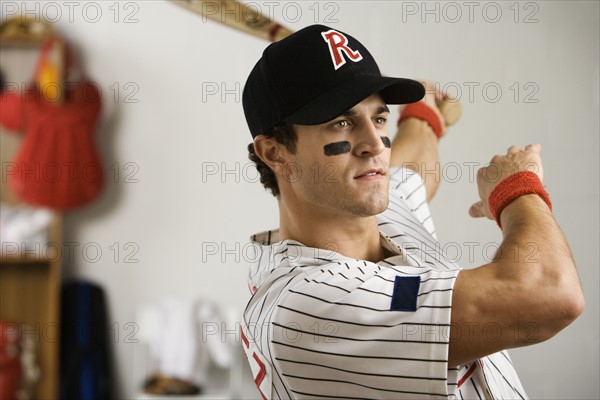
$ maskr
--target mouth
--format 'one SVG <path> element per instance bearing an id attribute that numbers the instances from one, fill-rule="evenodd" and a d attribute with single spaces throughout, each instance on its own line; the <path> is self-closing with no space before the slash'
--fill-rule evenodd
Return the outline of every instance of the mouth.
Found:
<path id="1" fill-rule="evenodd" d="M 385 176 L 385 171 L 381 168 L 373 168 L 375 169 L 370 169 L 366 171 L 362 172 L 358 175 L 353 178 L 355 179 L 375 179 L 380 177 Z"/>

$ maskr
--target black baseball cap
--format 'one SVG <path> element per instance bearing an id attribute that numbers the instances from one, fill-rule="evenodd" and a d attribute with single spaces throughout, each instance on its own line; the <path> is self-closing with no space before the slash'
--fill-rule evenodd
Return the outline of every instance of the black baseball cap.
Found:
<path id="1" fill-rule="evenodd" d="M 410 79 L 386 77 L 382 76 L 374 58 L 362 44 L 348 34 L 322 25 L 312 25 L 268 46 L 248 77 L 243 93 L 243 105 L 245 116 L 253 138 L 284 122 L 305 125 L 312 125 L 324 123 L 340 115 L 374 93 L 379 93 L 387 104 L 407 104 L 421 100 L 425 94 L 424 86 L 420 82 Z"/>

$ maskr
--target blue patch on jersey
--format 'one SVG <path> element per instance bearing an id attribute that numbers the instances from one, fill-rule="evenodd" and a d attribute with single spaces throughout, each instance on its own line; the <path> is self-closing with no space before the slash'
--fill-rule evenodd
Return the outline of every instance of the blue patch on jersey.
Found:
<path id="1" fill-rule="evenodd" d="M 420 276 L 396 276 L 394 286 L 390 309 L 390 311 L 416 311 L 417 307 L 417 300 L 420 283 Z"/>

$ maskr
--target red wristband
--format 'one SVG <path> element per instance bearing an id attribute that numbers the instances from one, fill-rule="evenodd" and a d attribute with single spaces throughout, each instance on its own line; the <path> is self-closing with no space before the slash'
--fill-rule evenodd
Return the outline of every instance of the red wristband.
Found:
<path id="1" fill-rule="evenodd" d="M 528 194 L 538 194 L 546 203 L 552 212 L 552 204 L 548 194 L 545 190 L 538 176 L 534 172 L 528 171 L 523 171 L 512 174 L 498 183 L 489 196 L 489 208 L 499 227 L 501 228 L 500 215 L 503 209 L 511 202 L 518 197 Z"/>
<path id="2" fill-rule="evenodd" d="M 406 105 L 401 113 L 398 123 L 399 124 L 406 119 L 413 117 L 424 121 L 428 123 L 439 140 L 440 136 L 441 138 L 443 126 L 439 116 L 435 113 L 433 109 L 425 103 L 421 101 L 417 102 Z"/>

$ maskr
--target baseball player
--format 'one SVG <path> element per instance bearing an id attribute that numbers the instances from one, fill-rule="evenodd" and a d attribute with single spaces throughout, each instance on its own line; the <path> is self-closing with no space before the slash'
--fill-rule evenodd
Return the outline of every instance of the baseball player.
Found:
<path id="1" fill-rule="evenodd" d="M 269 46 L 251 72 L 244 88 L 243 106 L 253 140 L 248 150 L 261 175 L 261 182 L 277 197 L 280 214 L 280 228 L 252 236 L 257 253 L 248 278 L 252 295 L 245 312 L 240 336 L 257 385 L 263 399 L 314 398 L 362 399 L 443 398 L 527 398 L 506 349 L 545 341 L 572 322 L 582 311 L 584 302 L 576 269 L 566 241 L 552 216 L 550 200 L 541 183 L 543 176 L 539 145 L 511 146 L 505 154 L 493 156 L 490 165 L 477 171 L 480 200 L 469 209 L 471 216 L 495 219 L 503 234 L 502 245 L 491 263 L 467 271 L 443 257 L 428 207 L 439 183 L 431 174 L 419 174 L 438 165 L 438 140 L 447 131 L 436 102 L 442 95 L 411 79 L 383 77 L 368 50 L 348 34 L 317 24 Z M 388 104 L 405 104 L 393 142 L 387 136 Z"/>

